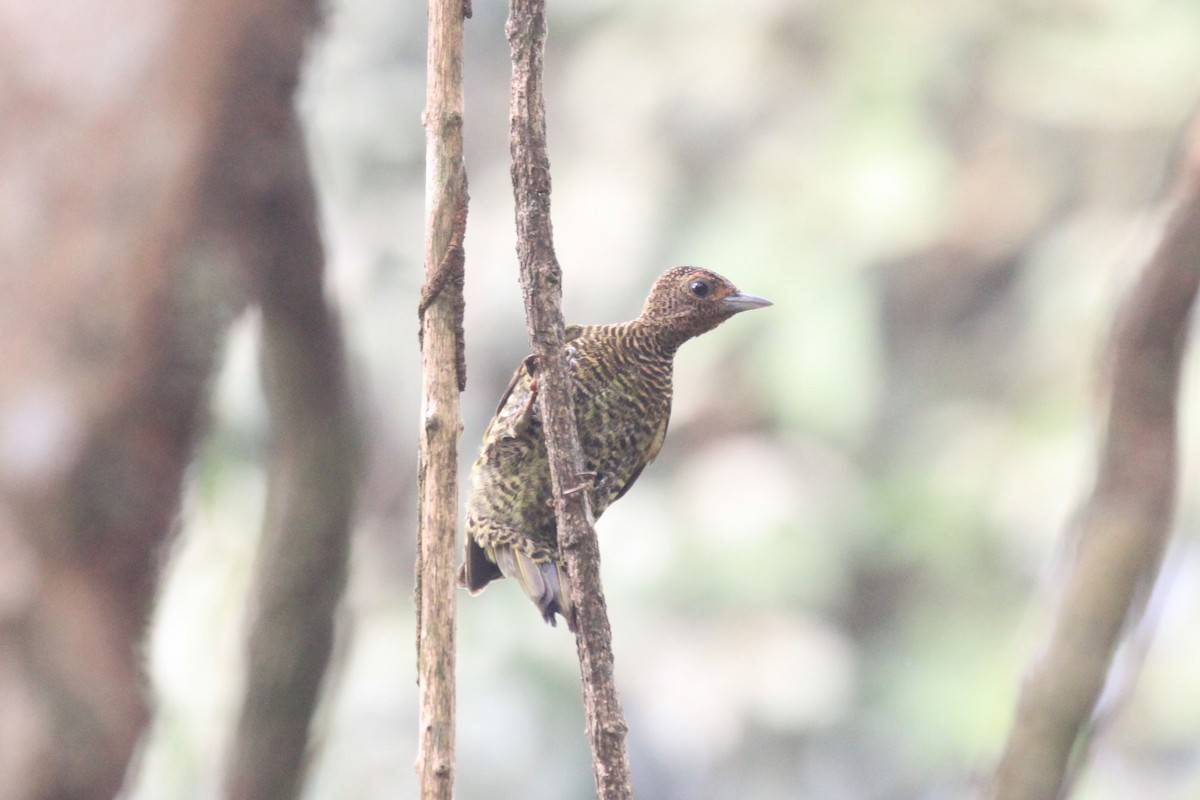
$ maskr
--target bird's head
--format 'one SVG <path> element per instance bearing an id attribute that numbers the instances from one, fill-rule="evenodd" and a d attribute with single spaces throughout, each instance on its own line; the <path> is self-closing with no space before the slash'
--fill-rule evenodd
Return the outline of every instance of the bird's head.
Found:
<path id="1" fill-rule="evenodd" d="M 680 266 L 667 270 L 654 284 L 646 301 L 639 319 L 645 324 L 667 329 L 678 335 L 680 342 L 708 331 L 739 312 L 773 305 L 769 300 L 740 292 L 732 282 L 717 273 L 696 267 Z"/>

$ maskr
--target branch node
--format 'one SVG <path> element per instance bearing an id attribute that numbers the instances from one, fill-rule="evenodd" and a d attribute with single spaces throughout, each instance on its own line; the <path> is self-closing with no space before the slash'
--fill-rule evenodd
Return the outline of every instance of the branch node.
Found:
<path id="1" fill-rule="evenodd" d="M 418 309 L 418 315 L 420 322 L 419 343 L 423 347 L 426 324 L 426 312 L 441 295 L 447 285 L 451 285 L 457 290 L 451 294 L 451 308 L 455 333 L 455 364 L 458 389 L 460 393 L 466 389 L 466 377 L 464 319 L 465 305 L 463 295 L 465 268 L 465 252 L 463 247 L 469 198 L 465 171 L 461 171 L 461 184 L 452 188 L 457 201 L 451 224 L 449 240 L 442 257 L 434 271 L 422 286 Z M 461 114 L 452 114 L 448 118 L 458 120 L 457 130 L 461 133 Z"/>

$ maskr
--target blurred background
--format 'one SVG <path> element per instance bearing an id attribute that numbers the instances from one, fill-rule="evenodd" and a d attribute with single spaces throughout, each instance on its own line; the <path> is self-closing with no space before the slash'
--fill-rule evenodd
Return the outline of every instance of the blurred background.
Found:
<path id="1" fill-rule="evenodd" d="M 1038 645 L 1050 609 L 1060 537 L 1092 479 L 1108 323 L 1156 232 L 1176 134 L 1200 94 L 1200 6 L 1190 0 L 926 1 L 551 2 L 546 75 L 555 232 L 568 321 L 588 323 L 631 319 L 659 272 L 681 262 L 712 268 L 776 306 L 738 318 L 680 351 L 672 429 L 660 458 L 598 525 L 636 793 L 646 798 L 945 798 L 962 796 L 1002 745 L 1021 672 Z M 412 590 L 419 393 L 416 304 L 423 273 L 425 4 L 336 0 L 315 47 L 300 101 L 322 197 L 333 293 L 343 312 L 370 449 L 337 662 L 320 716 L 308 798 L 390 798 L 415 796 L 416 707 Z M 256 319 L 244 319 L 231 339 L 216 393 L 211 434 L 192 469 L 180 536 L 149 649 L 159 712 L 132 795 L 139 800 L 214 798 L 238 697 L 244 606 L 262 513 L 266 417 L 257 382 Z M 566 630 L 547 628 L 515 586 L 503 581 L 476 598 L 459 594 L 457 795 L 460 799 L 594 797 L 573 644 Z M 1153 639 L 1136 685 L 1121 695 L 1076 798 L 1194 798 L 1200 791 L 1200 589 L 1197 373 L 1192 355 L 1183 398 L 1184 472 L 1178 530 L 1152 609 Z M 508 162 L 508 54 L 502 5 L 477 1 L 467 28 L 466 142 L 471 201 L 466 244 L 468 381 L 460 455 L 463 480 L 495 402 L 527 346 L 517 279 Z"/>

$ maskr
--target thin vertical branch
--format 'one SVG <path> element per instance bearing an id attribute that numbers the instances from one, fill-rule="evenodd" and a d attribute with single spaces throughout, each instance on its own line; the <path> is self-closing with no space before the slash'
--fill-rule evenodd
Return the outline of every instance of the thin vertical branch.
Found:
<path id="1" fill-rule="evenodd" d="M 462 427 L 459 400 L 466 379 L 462 325 L 464 265 L 463 241 L 467 210 L 467 185 L 463 154 L 463 25 L 470 12 L 462 0 L 430 0 L 428 10 L 427 100 L 424 119 L 427 149 L 425 270 L 426 276 L 419 307 L 422 366 L 422 422 L 419 446 L 419 517 L 416 562 L 417 665 L 420 690 L 419 748 L 416 766 L 421 800 L 448 800 L 452 797 L 455 743 L 455 548 L 457 528 L 457 446 Z"/>
<path id="2" fill-rule="evenodd" d="M 1193 125 L 1176 203 L 1156 250 L 1120 314 L 1112 338 L 1112 384 L 1105 441 L 1094 490 L 1083 511 L 1078 550 L 1046 647 L 1026 677 L 1006 747 L 984 796 L 993 800 L 1050 800 L 1061 795 L 1071 756 L 1101 693 L 1123 630 L 1139 611 L 1138 602 L 1155 580 L 1172 524 L 1177 476 L 1176 403 L 1189 318 L 1200 281 L 1200 122 Z"/>
<path id="3" fill-rule="evenodd" d="M 600 556 L 587 492 L 569 491 L 583 481 L 583 464 L 564 350 L 563 320 L 561 310 L 561 269 L 554 252 L 550 214 L 550 176 L 542 83 L 545 30 L 544 0 L 511 0 L 507 30 L 513 65 L 510 143 L 522 290 L 532 348 L 539 361 L 539 399 L 552 478 L 559 543 L 570 577 L 571 600 L 576 609 L 577 641 L 586 718 L 598 794 L 602 800 L 632 797 L 625 738 L 627 728 L 614 684 L 611 633 L 600 578 Z"/>

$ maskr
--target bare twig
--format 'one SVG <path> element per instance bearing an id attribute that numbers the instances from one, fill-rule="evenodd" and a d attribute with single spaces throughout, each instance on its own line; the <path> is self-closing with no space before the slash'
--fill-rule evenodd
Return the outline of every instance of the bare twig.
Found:
<path id="1" fill-rule="evenodd" d="M 599 573 L 600 559 L 588 493 L 569 491 L 578 484 L 583 465 L 564 349 L 563 319 L 560 306 L 562 274 L 553 247 L 550 214 L 550 175 L 545 136 L 545 115 L 542 82 L 545 21 L 543 0 L 511 0 L 507 28 L 513 63 L 510 142 L 522 289 L 531 344 L 539 362 L 539 399 L 552 478 L 559 543 L 570 577 L 571 600 L 576 609 L 577 639 L 586 719 L 599 798 L 609 800 L 632 797 L 625 740 L 626 726 L 614 684 L 611 633 Z"/>
<path id="2" fill-rule="evenodd" d="M 467 212 L 467 184 L 463 155 L 463 25 L 470 8 L 461 0 L 428 0 L 427 104 L 424 117 L 427 153 L 427 208 L 425 254 L 425 281 L 419 306 L 423 385 L 419 464 L 420 509 L 416 562 L 417 661 L 420 692 L 419 748 L 416 766 L 421 800 L 451 800 L 453 787 L 455 748 L 455 547 L 457 531 L 457 446 L 462 427 L 458 397 L 466 382 L 462 320 L 464 264 L 463 242 Z"/>
<path id="3" fill-rule="evenodd" d="M 1121 312 L 1112 336 L 1112 384 L 1105 442 L 1094 490 L 1082 513 L 1075 564 L 1064 590 L 1048 642 L 1025 679 L 1004 754 L 983 796 L 995 800 L 1051 800 L 1060 795 L 1070 758 L 1101 692 L 1123 630 L 1155 579 L 1168 538 L 1174 509 L 1176 480 L 1176 406 L 1181 362 L 1190 313 L 1200 280 L 1200 122 L 1194 124 L 1174 207 L 1157 248 Z"/>

